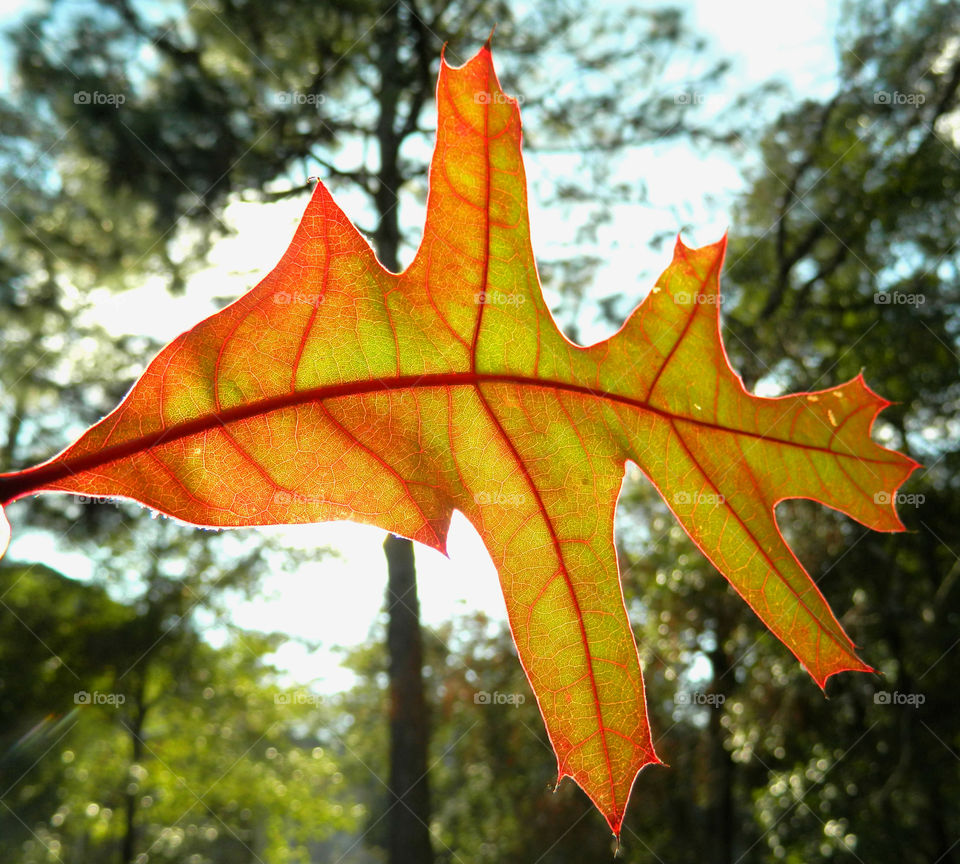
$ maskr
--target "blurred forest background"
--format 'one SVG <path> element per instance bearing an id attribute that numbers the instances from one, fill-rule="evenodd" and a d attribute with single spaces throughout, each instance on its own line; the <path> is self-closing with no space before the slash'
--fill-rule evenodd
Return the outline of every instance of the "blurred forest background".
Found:
<path id="1" fill-rule="evenodd" d="M 777 510 L 784 532 L 879 676 L 845 674 L 828 683 L 829 700 L 689 542 L 652 489 L 631 471 L 617 519 L 625 593 L 643 659 L 658 751 L 671 768 L 644 771 L 634 790 L 619 854 L 636 862 L 960 862 L 960 691 L 957 687 L 960 551 L 958 330 L 960 326 L 960 5 L 936 0 L 843 2 L 835 39 L 839 82 L 828 99 L 798 97 L 773 83 L 742 88 L 723 56 L 668 5 L 460 0 L 85 0 L 53 0 L 17 15 L 7 30 L 10 71 L 0 106 L 0 471 L 46 459 L 118 402 L 155 347 L 145 335 L 111 335 L 82 313 L 92 287 L 123 292 L 151 277 L 180 294 L 225 231 L 224 209 L 231 201 L 303 198 L 315 174 L 348 200 L 386 265 L 409 261 L 425 194 L 437 70 L 444 41 L 451 59 L 471 57 L 496 22 L 495 53 L 506 91 L 522 93 L 527 161 L 562 154 L 571 168 L 537 187 L 538 202 L 578 229 L 566 253 L 539 261 L 561 325 L 573 336 L 597 318 L 612 326 L 639 300 L 596 278 L 603 265 L 602 225 L 645 208 L 644 148 L 656 143 L 718 152 L 743 174 L 731 211 L 723 331 L 735 370 L 766 394 L 831 386 L 865 371 L 869 385 L 892 401 L 874 435 L 923 462 L 898 503 L 908 534 L 880 535 L 811 502 L 786 502 Z M 93 565 L 91 579 L 12 555 L 0 565 L 0 861 L 232 864 L 423 862 L 572 862 L 612 860 L 613 844 L 598 812 L 569 780 L 552 792 L 556 765 L 505 625 L 475 613 L 417 635 L 415 592 L 405 624 L 412 655 L 387 636 L 398 620 L 388 606 L 363 645 L 345 652 L 358 684 L 336 695 L 290 684 L 270 662 L 284 635 L 239 629 L 229 615 L 238 598 L 255 596 L 270 571 L 296 568 L 304 555 L 261 535 L 197 533 L 123 505 L 50 497 L 18 503 L 15 521 L 69 540 Z M 398 668 L 413 665 L 423 704 L 408 703 L 429 773 L 409 802 L 395 799 L 389 722 Z M 478 691 L 527 695 L 522 706 L 476 704 Z M 397 857 L 398 814 L 416 814 L 409 848 Z M 649 241 L 666 259 L 681 217 Z M 349 604 L 349 584 L 317 589 L 326 602 Z"/>

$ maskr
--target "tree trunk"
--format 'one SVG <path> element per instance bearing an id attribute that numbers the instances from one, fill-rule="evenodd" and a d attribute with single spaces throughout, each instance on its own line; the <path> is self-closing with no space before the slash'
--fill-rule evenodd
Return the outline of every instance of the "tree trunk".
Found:
<path id="1" fill-rule="evenodd" d="M 389 660 L 390 752 L 389 786 L 391 794 L 389 821 L 388 860 L 391 864 L 428 864 L 433 861 L 429 827 L 430 814 L 427 763 L 428 722 L 422 675 L 422 647 L 413 545 L 409 540 L 389 534 L 384 544 L 388 565 L 387 609 L 389 614 L 387 640 Z"/>
<path id="2" fill-rule="evenodd" d="M 389 534 L 384 544 L 388 570 L 386 601 L 388 621 L 390 764 L 389 779 L 388 864 L 432 864 L 434 859 L 430 839 L 430 814 L 427 764 L 428 724 L 422 672 L 422 644 L 413 545 L 409 540 Z M 379 221 L 373 240 L 379 259 L 388 270 L 398 272 L 400 237 L 397 197 L 402 180 L 399 159 L 401 136 L 397 127 L 400 65 L 398 54 L 399 4 L 395 4 L 385 15 L 378 39 L 378 59 L 380 83 L 377 137 L 380 157 L 379 184 L 374 196 Z"/>
<path id="3" fill-rule="evenodd" d="M 736 811 L 734 799 L 734 765 L 728 752 L 723 745 L 724 734 L 721 705 L 713 705 L 710 709 L 707 731 L 710 743 L 710 781 L 713 787 L 709 807 L 714 864 L 733 864 L 735 859 L 736 831 Z M 726 677 L 732 668 L 733 658 L 727 653 L 726 643 L 729 633 L 728 621 L 722 610 L 718 617 L 715 630 L 716 646 L 708 655 L 712 666 L 713 682 L 711 689 L 713 695 L 726 695 L 731 683 Z"/>
<path id="4" fill-rule="evenodd" d="M 135 864 L 137 833 L 136 821 L 139 793 L 124 790 L 124 818 L 120 849 L 120 864 Z M 144 677 L 142 674 L 137 677 L 133 695 L 135 712 L 128 727 L 131 741 L 131 765 L 142 763 L 144 750 L 142 737 L 146 714 Z"/>

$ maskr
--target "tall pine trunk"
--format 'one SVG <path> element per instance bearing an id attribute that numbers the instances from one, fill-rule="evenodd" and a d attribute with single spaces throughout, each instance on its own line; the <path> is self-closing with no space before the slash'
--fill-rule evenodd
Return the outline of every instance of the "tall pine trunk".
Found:
<path id="1" fill-rule="evenodd" d="M 388 861 L 392 864 L 428 864 L 433 861 L 429 827 L 430 811 L 427 766 L 428 725 L 422 673 L 422 649 L 413 544 L 408 540 L 389 534 L 384 544 L 388 567 L 387 605 L 388 613 L 389 694 L 390 764 L 389 786 L 391 794 L 389 818 Z"/>

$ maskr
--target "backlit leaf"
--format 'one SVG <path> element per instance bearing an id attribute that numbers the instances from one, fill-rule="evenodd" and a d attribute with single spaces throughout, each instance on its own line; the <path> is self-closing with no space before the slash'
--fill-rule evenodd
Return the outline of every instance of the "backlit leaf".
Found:
<path id="1" fill-rule="evenodd" d="M 275 269 L 247 295 L 180 336 L 159 354 L 120 406 L 59 456 L 36 468 L 0 477 L 0 504 L 40 490 L 129 498 L 193 524 L 223 527 L 349 519 L 375 525 L 443 550 L 452 511 L 462 511 L 481 535 L 498 571 L 519 655 L 541 708 L 562 776 L 573 776 L 618 833 L 634 779 L 642 766 L 658 762 L 649 730 L 638 654 L 622 598 L 613 534 L 614 510 L 628 459 L 644 470 L 688 534 L 821 686 L 836 671 L 868 669 L 778 529 L 773 509 L 783 498 L 813 498 L 881 532 L 902 529 L 892 502 L 916 463 L 871 441 L 869 430 L 886 403 L 859 378 L 830 389 L 773 399 L 751 396 L 729 366 L 719 333 L 720 275 L 725 243 L 690 250 L 678 241 L 671 265 L 617 334 L 591 347 L 574 346 L 560 333 L 543 300 L 530 243 L 518 106 L 499 89 L 488 47 L 459 70 L 443 65 L 438 86 L 439 119 L 424 237 L 413 264 L 401 275 L 389 274 L 322 185 L 318 185 L 289 248 Z M 0 549 L 9 530 L 0 514 Z"/>

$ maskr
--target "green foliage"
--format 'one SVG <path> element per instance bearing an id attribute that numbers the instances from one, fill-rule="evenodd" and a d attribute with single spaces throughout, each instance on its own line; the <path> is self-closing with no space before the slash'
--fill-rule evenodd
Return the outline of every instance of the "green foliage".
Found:
<path id="1" fill-rule="evenodd" d="M 316 729 L 324 723 L 309 692 L 281 690 L 265 656 L 277 647 L 277 638 L 247 633 L 231 635 L 219 649 L 203 641 L 188 615 L 196 600 L 179 581 L 155 582 L 145 596 L 130 605 L 112 600 L 101 587 L 71 581 L 46 567 L 15 565 L 0 571 L 5 611 L 0 632 L 0 667 L 3 671 L 0 734 L 7 812 L 16 814 L 0 836 L 0 852 L 6 860 L 42 863 L 56 858 L 114 860 L 126 850 L 147 850 L 151 861 L 230 862 L 252 855 L 278 862 L 304 862 L 338 831 L 353 831 L 362 812 L 341 794 L 337 763 L 319 745 Z"/>

